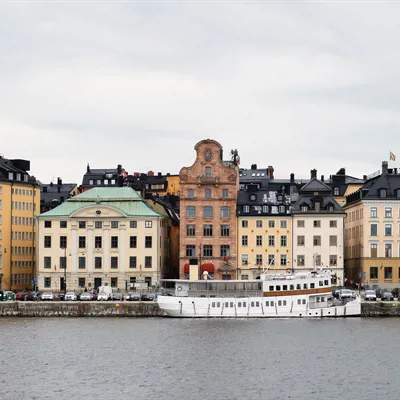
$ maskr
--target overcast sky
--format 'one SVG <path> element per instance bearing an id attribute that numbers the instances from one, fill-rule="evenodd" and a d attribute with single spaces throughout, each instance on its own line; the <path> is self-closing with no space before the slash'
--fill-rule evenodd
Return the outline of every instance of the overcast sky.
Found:
<path id="1" fill-rule="evenodd" d="M 231 149 L 238 148 L 243 168 L 255 163 L 260 167 L 275 166 L 275 177 L 288 178 L 292 171 L 299 177 L 308 177 L 311 168 L 326 176 L 345 166 L 349 175 L 360 176 L 376 171 L 392 150 L 400 158 L 400 45 L 399 4 L 381 2 L 252 2 L 67 2 L 0 3 L 0 153 L 7 158 L 23 158 L 31 160 L 31 173 L 45 183 L 60 175 L 66 181 L 81 182 L 88 161 L 93 168 L 112 168 L 121 163 L 130 173 L 148 171 L 178 173 L 182 166 L 191 165 L 195 157 L 194 146 L 200 139 L 211 138 L 221 142 L 227 159 Z"/>

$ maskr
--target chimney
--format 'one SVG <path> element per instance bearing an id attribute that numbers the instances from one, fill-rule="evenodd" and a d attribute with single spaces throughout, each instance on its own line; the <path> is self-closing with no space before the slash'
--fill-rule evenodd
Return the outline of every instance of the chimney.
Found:
<path id="1" fill-rule="evenodd" d="M 90 171 L 90 166 L 88 162 L 87 167 L 87 173 L 91 172 Z"/>
<path id="2" fill-rule="evenodd" d="M 251 170 L 257 170 L 257 164 L 252 164 L 251 166 Z"/>
<path id="3" fill-rule="evenodd" d="M 157 175 L 159 176 L 157 177 L 159 177 L 163 176 L 162 175 L 161 171 L 160 173 L 159 171 Z"/>
<path id="4" fill-rule="evenodd" d="M 274 179 L 274 170 L 273 166 L 268 166 L 268 178 L 272 180 Z"/>
<path id="5" fill-rule="evenodd" d="M 290 182 L 293 183 L 294 183 L 295 175 L 296 174 L 292 173 L 290 175 Z"/>
<path id="6" fill-rule="evenodd" d="M 394 168 L 393 171 L 394 174 L 397 174 L 397 168 Z"/>
<path id="7" fill-rule="evenodd" d="M 57 185 L 60 185 L 58 186 L 62 185 L 62 180 L 59 176 L 57 179 Z"/>
<path id="8" fill-rule="evenodd" d="M 53 186 L 53 182 L 50 182 L 50 186 L 52 187 Z"/>
<path id="9" fill-rule="evenodd" d="M 324 175 L 321 175 L 321 182 L 324 182 Z"/>
<path id="10" fill-rule="evenodd" d="M 168 176 L 170 176 L 170 173 L 165 174 Z"/>
<path id="11" fill-rule="evenodd" d="M 122 170 L 122 165 L 118 164 L 120 165 L 117 165 L 117 173 L 120 174 L 121 174 Z"/>
<path id="12" fill-rule="evenodd" d="M 388 167 L 388 163 L 387 161 L 383 161 L 382 164 L 382 174 L 387 174 Z"/>
<path id="13" fill-rule="evenodd" d="M 363 180 L 366 181 L 367 181 L 367 175 L 363 175 Z"/>
<path id="14" fill-rule="evenodd" d="M 311 179 L 316 178 L 317 178 L 317 171 L 318 170 L 314 169 L 310 171 L 311 175 Z"/>
<path id="15" fill-rule="evenodd" d="M 152 171 L 148 171 L 148 174 L 146 175 L 151 176 L 153 177 L 154 176 L 154 172 Z"/>

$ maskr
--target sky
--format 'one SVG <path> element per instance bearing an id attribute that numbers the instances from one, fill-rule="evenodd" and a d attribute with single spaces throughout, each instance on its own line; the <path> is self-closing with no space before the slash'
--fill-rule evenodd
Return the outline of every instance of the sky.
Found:
<path id="1" fill-rule="evenodd" d="M 400 3 L 348 1 L 313 2 L 291 1 L 149 1 L 74 1 L 52 2 L 44 1 L 0 2 L 0 154 L 7 158 L 21 158 L 31 160 L 31 174 L 44 183 L 61 176 L 64 181 L 81 183 L 88 162 L 92 168 L 114 168 L 120 163 L 129 173 L 150 171 L 175 174 L 184 166 L 191 165 L 195 158 L 194 146 L 200 140 L 210 138 L 219 141 L 224 149 L 225 159 L 229 159 L 231 149 L 238 149 L 242 168 L 275 166 L 275 177 L 287 179 L 292 171 L 297 177 L 308 178 L 313 167 L 326 177 L 344 167 L 349 175 L 360 177 L 380 169 L 382 160 L 388 160 L 390 150 L 400 158 L 400 25 L 398 21 Z M 397 161 L 389 164 L 396 168 Z"/>

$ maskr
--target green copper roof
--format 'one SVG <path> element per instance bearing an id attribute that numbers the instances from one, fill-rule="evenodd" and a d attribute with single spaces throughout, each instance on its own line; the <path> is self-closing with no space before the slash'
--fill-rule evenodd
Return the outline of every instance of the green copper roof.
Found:
<path id="1" fill-rule="evenodd" d="M 96 205 L 111 206 L 125 214 L 128 217 L 163 217 L 163 215 L 153 210 L 133 188 L 94 188 L 88 191 L 69 199 L 57 207 L 49 211 L 39 215 L 39 218 L 44 217 L 68 217 L 73 213 L 82 208 Z"/>

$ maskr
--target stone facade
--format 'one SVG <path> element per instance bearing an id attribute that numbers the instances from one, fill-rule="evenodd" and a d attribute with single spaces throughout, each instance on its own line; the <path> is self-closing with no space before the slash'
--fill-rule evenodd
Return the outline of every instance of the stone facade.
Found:
<path id="1" fill-rule="evenodd" d="M 198 277 L 190 277 L 193 279 L 202 278 L 205 270 L 215 279 L 236 279 L 237 263 L 237 234 L 236 211 L 237 194 L 239 186 L 238 157 L 235 152 L 232 161 L 224 162 L 222 158 L 222 146 L 216 141 L 208 139 L 195 144 L 196 158 L 194 164 L 189 167 L 183 167 L 180 172 L 180 193 L 181 197 L 180 204 L 181 213 L 180 256 L 180 279 L 188 279 L 189 265 L 190 259 L 198 261 Z"/>

